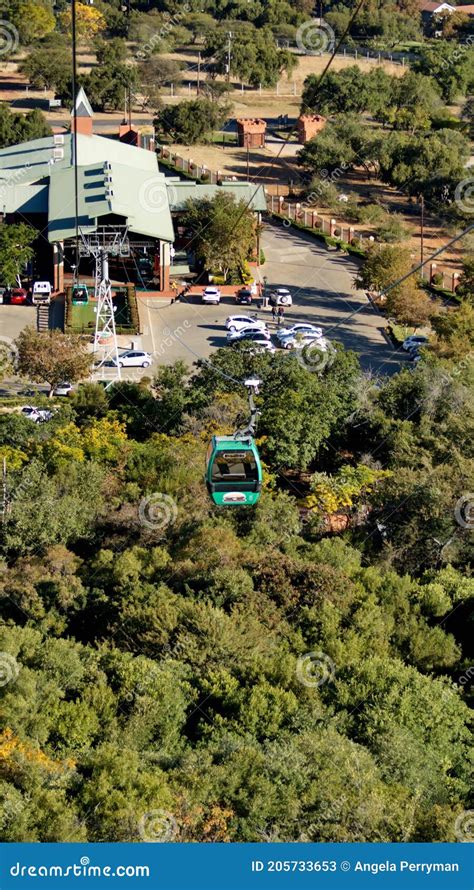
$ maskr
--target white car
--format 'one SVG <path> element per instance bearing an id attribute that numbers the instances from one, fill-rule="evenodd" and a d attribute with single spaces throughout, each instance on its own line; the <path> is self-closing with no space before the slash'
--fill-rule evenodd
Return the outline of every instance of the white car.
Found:
<path id="1" fill-rule="evenodd" d="M 208 286 L 210 287 L 206 287 L 202 294 L 202 302 L 212 304 L 220 304 L 221 294 L 219 288 L 212 286 Z"/>
<path id="2" fill-rule="evenodd" d="M 275 353 L 276 350 L 274 345 L 269 341 L 260 340 L 262 341 L 244 341 L 247 342 L 252 342 L 252 347 L 248 351 L 253 355 L 267 352 L 271 354 Z"/>
<path id="3" fill-rule="evenodd" d="M 251 331 L 244 337 L 242 337 L 238 340 L 228 341 L 229 345 L 233 345 L 237 342 L 248 344 L 254 347 L 259 351 L 266 351 L 275 352 L 275 348 L 270 339 L 268 333 L 257 331 Z"/>
<path id="4" fill-rule="evenodd" d="M 35 406 L 24 406 L 22 409 L 22 414 L 29 419 L 36 423 L 40 423 L 48 421 L 53 417 L 52 412 L 44 409 L 41 409 Z"/>
<path id="5" fill-rule="evenodd" d="M 274 333 L 279 341 L 298 334 L 305 335 L 313 334 L 314 337 L 322 337 L 323 333 L 323 329 L 308 323 L 297 323 L 289 327 L 280 328 Z"/>
<path id="6" fill-rule="evenodd" d="M 270 305 L 275 306 L 280 306 L 287 307 L 292 305 L 292 297 L 290 291 L 286 288 L 274 288 L 270 293 Z"/>
<path id="7" fill-rule="evenodd" d="M 269 340 L 272 338 L 270 332 L 265 329 L 261 329 L 253 326 L 250 326 L 237 331 L 232 330 L 227 333 L 227 341 L 232 342 L 240 340 L 247 339 L 253 334 L 257 334 L 263 338 Z"/>
<path id="8" fill-rule="evenodd" d="M 145 368 L 150 366 L 152 362 L 152 357 L 149 353 L 142 351 L 135 351 L 129 350 L 119 354 L 118 361 L 112 359 L 112 363 L 121 367 L 140 367 Z"/>
<path id="9" fill-rule="evenodd" d="M 328 348 L 328 341 L 322 337 L 315 337 L 312 335 L 306 334 L 308 335 L 297 335 L 294 337 L 287 338 L 281 345 L 286 349 L 303 349 L 309 346 L 313 346 L 324 352 L 326 352 Z"/>
<path id="10" fill-rule="evenodd" d="M 72 384 L 65 381 L 58 384 L 55 388 L 53 392 L 54 396 L 68 396 L 73 388 Z"/>
<path id="11" fill-rule="evenodd" d="M 241 314 L 243 315 L 233 315 L 228 317 L 225 324 L 228 331 L 239 331 L 245 328 L 252 328 L 256 330 L 266 330 L 266 323 L 250 315 Z"/>
<path id="12" fill-rule="evenodd" d="M 408 337 L 403 341 L 402 348 L 406 351 L 410 352 L 414 349 L 420 348 L 425 345 L 429 342 L 428 337 L 421 335 L 417 335 L 415 334 Z"/>

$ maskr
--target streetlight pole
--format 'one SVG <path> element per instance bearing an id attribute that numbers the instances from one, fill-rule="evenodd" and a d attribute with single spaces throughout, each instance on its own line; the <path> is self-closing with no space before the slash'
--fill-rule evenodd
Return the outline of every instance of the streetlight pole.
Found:
<path id="1" fill-rule="evenodd" d="M 227 49 L 227 66 L 226 64 L 227 71 L 227 83 L 230 83 L 230 76 L 231 54 L 231 40 L 233 35 L 231 31 L 227 33 L 228 38 Z"/>
<path id="2" fill-rule="evenodd" d="M 424 261 L 424 196 L 420 195 L 420 254 L 420 261 L 422 265 Z M 425 266 L 421 265 L 420 273 L 422 281 L 424 277 L 424 267 Z"/>

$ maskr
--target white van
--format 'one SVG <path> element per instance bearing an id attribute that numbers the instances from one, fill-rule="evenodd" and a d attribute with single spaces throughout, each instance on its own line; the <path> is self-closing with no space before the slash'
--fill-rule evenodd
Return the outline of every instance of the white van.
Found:
<path id="1" fill-rule="evenodd" d="M 51 299 L 52 288 L 49 281 L 36 281 L 33 286 L 32 295 L 32 302 L 34 305 L 41 304 L 49 304 Z"/>

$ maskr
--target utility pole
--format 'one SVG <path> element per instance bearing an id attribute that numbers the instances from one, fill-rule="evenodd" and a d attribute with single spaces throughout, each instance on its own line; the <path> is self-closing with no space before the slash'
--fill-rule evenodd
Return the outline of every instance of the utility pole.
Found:
<path id="1" fill-rule="evenodd" d="M 424 196 L 420 195 L 419 199 L 420 203 L 420 261 L 422 265 L 424 261 Z M 421 265 L 420 272 L 421 276 L 422 281 L 424 277 L 424 267 L 425 266 Z"/>
<path id="2" fill-rule="evenodd" d="M 247 180 L 251 179 L 250 178 L 249 169 L 249 144 L 250 134 L 246 133 L 246 139 L 247 159 Z"/>
<path id="3" fill-rule="evenodd" d="M 200 84 L 201 62 L 201 53 L 199 50 L 198 55 L 197 77 L 196 92 L 198 96 L 200 92 Z"/>
<path id="4" fill-rule="evenodd" d="M 227 79 L 227 83 L 230 83 L 230 78 L 231 56 L 231 41 L 233 36 L 232 32 L 228 32 L 227 35 L 228 39 L 227 48 L 227 62 L 226 67 Z"/>

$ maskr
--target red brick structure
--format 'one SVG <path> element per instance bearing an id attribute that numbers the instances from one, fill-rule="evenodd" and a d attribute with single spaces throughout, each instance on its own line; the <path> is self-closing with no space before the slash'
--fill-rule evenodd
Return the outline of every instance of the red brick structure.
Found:
<path id="1" fill-rule="evenodd" d="M 82 87 L 78 90 L 75 107 L 71 112 L 71 132 L 77 131 L 78 134 L 92 136 L 93 132 L 93 111 L 86 95 Z"/>
<path id="2" fill-rule="evenodd" d="M 297 121 L 298 139 L 299 142 L 304 144 L 318 134 L 326 125 L 326 118 L 320 115 L 314 114 L 306 114 L 300 116 Z"/>
<path id="3" fill-rule="evenodd" d="M 261 119 L 257 119 L 244 118 L 237 119 L 238 143 L 240 147 L 258 148 L 265 147 L 266 120 Z"/>
<path id="4" fill-rule="evenodd" d="M 137 127 L 126 122 L 123 122 L 119 128 L 119 139 L 121 142 L 139 147 L 141 146 L 141 141 L 140 134 Z"/>

